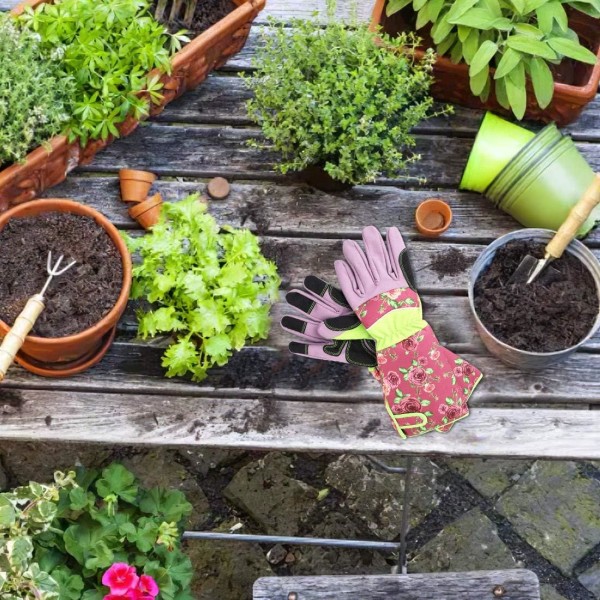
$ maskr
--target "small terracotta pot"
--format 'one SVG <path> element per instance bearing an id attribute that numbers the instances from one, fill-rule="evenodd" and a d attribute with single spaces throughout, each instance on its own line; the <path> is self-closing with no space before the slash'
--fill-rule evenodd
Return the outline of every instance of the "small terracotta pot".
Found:
<path id="1" fill-rule="evenodd" d="M 130 217 L 136 220 L 145 230 L 157 224 L 160 217 L 163 200 L 160 193 L 157 193 L 144 201 L 134 205 L 129 208 L 128 213 Z"/>
<path id="2" fill-rule="evenodd" d="M 91 218 L 104 229 L 118 250 L 122 260 L 123 279 L 121 292 L 113 308 L 97 323 L 91 327 L 76 334 L 58 338 L 46 338 L 34 336 L 27 336 L 21 350 L 19 363 L 28 370 L 28 363 L 35 363 L 37 370 L 31 368 L 32 373 L 44 370 L 41 365 L 46 365 L 46 370 L 60 370 L 63 366 L 74 365 L 89 367 L 101 358 L 100 354 L 106 343 L 106 335 L 115 328 L 127 305 L 132 281 L 132 266 L 130 253 L 119 232 L 106 217 L 99 212 L 85 205 L 67 199 L 45 199 L 24 203 L 0 215 L 0 231 L 12 218 L 31 217 L 50 212 L 64 212 Z M 0 320 L 0 337 L 7 335 L 11 326 Z"/>
<path id="3" fill-rule="evenodd" d="M 452 211 L 449 205 L 440 199 L 432 198 L 421 203 L 418 207 L 415 214 L 416 225 L 419 232 L 426 237 L 436 237 L 440 235 L 448 229 L 452 221 Z"/>
<path id="4" fill-rule="evenodd" d="M 147 197 L 152 185 L 157 178 L 157 176 L 151 172 L 126 169 L 120 169 L 119 174 L 122 200 L 125 202 L 143 202 Z"/>

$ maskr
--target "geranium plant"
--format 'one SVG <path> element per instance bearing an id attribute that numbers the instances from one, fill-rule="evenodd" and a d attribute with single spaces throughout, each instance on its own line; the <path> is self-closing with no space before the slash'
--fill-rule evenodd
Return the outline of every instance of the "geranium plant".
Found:
<path id="1" fill-rule="evenodd" d="M 11 491 L 0 494 L 0 597 L 4 600 L 61 600 L 59 583 L 34 558 L 34 537 L 49 529 L 58 512 L 59 491 L 73 489 L 75 473 L 65 474 L 57 471 L 54 484 L 44 485 L 33 482 L 26 486 L 19 487 Z"/>
<path id="2" fill-rule="evenodd" d="M 568 59 L 595 65 L 596 55 L 580 43 L 576 33 L 569 26 L 566 6 L 582 11 L 596 18 L 600 17 L 600 0 L 567 1 L 558 0 L 389 0 L 386 14 L 391 15 L 410 5 L 415 13 L 417 31 L 431 24 L 430 34 L 439 55 L 448 55 L 454 63 L 465 62 L 469 67 L 471 93 L 485 101 L 493 88 L 499 103 L 506 109 L 511 109 L 517 118 L 524 118 L 527 101 L 526 80 L 531 80 L 537 103 L 542 108 L 546 108 L 552 100 L 554 92 L 554 78 L 553 67 Z"/>
<path id="3" fill-rule="evenodd" d="M 262 255 L 258 240 L 249 230 L 218 225 L 196 194 L 180 202 L 163 204 L 161 221 L 148 234 L 138 238 L 126 236 L 131 251 L 139 254 L 141 260 L 133 269 L 132 299 L 145 299 L 151 305 L 150 309 L 141 308 L 137 311 L 139 335 L 145 338 L 167 333 L 174 340 L 164 353 L 162 365 L 167 368 L 167 377 L 189 374 L 198 382 L 206 377 L 208 369 L 215 365 L 225 365 L 234 350 L 239 350 L 248 342 L 254 342 L 267 337 L 270 323 L 269 314 L 271 305 L 278 297 L 279 280 L 275 264 Z"/>
<path id="4" fill-rule="evenodd" d="M 172 34 L 149 14 L 149 0 L 61 0 L 54 3 L 45 3 L 34 9 L 27 7 L 19 20 L 22 26 L 37 33 L 41 40 L 41 47 L 50 56 L 61 59 L 64 77 L 75 80 L 76 88 L 75 102 L 69 129 L 70 139 L 80 138 L 83 145 L 89 139 L 106 138 L 110 135 L 118 137 L 117 125 L 131 115 L 138 119 L 148 114 L 150 101 L 159 101 L 161 85 L 158 77 L 148 77 L 148 71 L 157 68 L 170 73 L 170 56 L 179 49 L 184 41 L 189 41 L 183 32 Z"/>
<path id="5" fill-rule="evenodd" d="M 123 600 L 154 600 L 158 595 L 160 591 L 159 587 L 154 578 L 148 575 L 144 575 L 138 576 L 137 569 L 133 566 L 123 563 L 115 563 L 106 571 L 102 578 L 102 584 L 110 589 L 110 593 L 105 596 L 103 600 L 118 600 L 119 598 Z"/>
<path id="6" fill-rule="evenodd" d="M 429 50 L 421 61 L 415 60 L 415 50 L 420 40 L 413 35 L 403 34 L 394 39 L 382 34 L 380 44 L 365 24 L 349 27 L 331 17 L 324 28 L 316 21 L 295 20 L 291 24 L 273 21 L 264 33 L 253 63 L 257 70 L 246 81 L 254 96 L 247 104 L 250 117 L 261 126 L 264 135 L 284 159 L 275 167 L 283 173 L 302 170 L 313 165 L 321 165 L 330 176 L 340 182 L 354 184 L 373 182 L 381 173 L 393 177 L 402 173 L 409 163 L 419 158 L 411 149 L 416 145 L 411 129 L 424 119 L 433 115 L 433 103 L 429 93 L 434 52 Z"/>
<path id="7" fill-rule="evenodd" d="M 139 486 L 133 474 L 119 464 L 114 464 L 101 471 L 78 469 L 75 488 L 62 488 L 52 527 L 34 538 L 34 558 L 41 570 L 45 571 L 58 584 L 60 600 L 102 600 L 108 595 L 140 599 L 153 598 L 155 586 L 160 588 L 159 600 L 191 600 L 189 589 L 192 573 L 190 561 L 181 551 L 181 536 L 183 523 L 192 508 L 179 490 L 144 489 Z M 119 573 L 123 574 L 123 567 L 114 567 L 115 563 L 129 565 L 136 577 L 124 578 L 122 587 L 118 586 Z M 107 594 L 111 584 L 115 591 Z"/>
<path id="8" fill-rule="evenodd" d="M 61 132 L 69 121 L 74 91 L 74 83 L 71 77 L 64 76 L 61 60 L 42 56 L 38 35 L 28 31 L 20 31 L 13 18 L 0 12 L 0 168 L 4 165 L 22 160 L 29 151 Z"/>

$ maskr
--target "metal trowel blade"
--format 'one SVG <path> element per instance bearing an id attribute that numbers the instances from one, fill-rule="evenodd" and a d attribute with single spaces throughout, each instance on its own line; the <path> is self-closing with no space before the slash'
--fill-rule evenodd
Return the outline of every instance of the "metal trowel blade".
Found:
<path id="1" fill-rule="evenodd" d="M 547 262 L 544 258 L 538 259 L 528 254 L 521 262 L 513 274 L 508 283 L 510 284 L 521 283 L 527 283 L 530 277 L 542 262 L 543 263 Z M 541 273 L 536 279 L 543 278 L 544 282 L 554 281 L 560 274 L 558 270 L 550 266 L 546 266 Z"/>

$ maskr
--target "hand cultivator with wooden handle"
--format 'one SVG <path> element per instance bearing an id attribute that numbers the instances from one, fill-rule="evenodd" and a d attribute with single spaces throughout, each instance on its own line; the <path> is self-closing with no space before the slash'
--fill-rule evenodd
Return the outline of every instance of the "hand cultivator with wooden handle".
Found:
<path id="1" fill-rule="evenodd" d="M 0 348 L 0 382 L 4 379 L 9 368 L 12 364 L 18 351 L 20 350 L 27 336 L 34 326 L 41 313 L 45 309 L 44 298 L 45 293 L 54 277 L 60 276 L 70 269 L 76 262 L 74 260 L 61 269 L 60 267 L 64 257 L 62 254 L 53 266 L 52 263 L 52 252 L 48 252 L 47 269 L 48 277 L 40 293 L 33 296 L 28 300 L 24 308 L 17 318 L 13 326 L 4 339 Z"/>
<path id="2" fill-rule="evenodd" d="M 155 19 L 161 23 L 165 19 L 170 22 L 180 19 L 186 27 L 191 27 L 197 3 L 197 0 L 158 0 L 155 10 Z M 182 9 L 186 10 L 182 15 Z M 170 3 L 170 10 L 167 8 Z"/>

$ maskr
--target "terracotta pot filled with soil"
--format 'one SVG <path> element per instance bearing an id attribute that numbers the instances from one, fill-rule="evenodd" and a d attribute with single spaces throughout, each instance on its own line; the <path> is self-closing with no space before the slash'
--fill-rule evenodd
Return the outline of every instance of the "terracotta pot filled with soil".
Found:
<path id="1" fill-rule="evenodd" d="M 46 279 L 46 263 L 48 251 L 52 251 L 54 258 L 64 254 L 65 260 L 77 260 L 76 265 L 61 277 L 55 279 L 47 290 L 45 307 L 17 357 L 19 364 L 36 373 L 51 376 L 64 376 L 83 371 L 99 361 L 108 349 L 114 337 L 116 325 L 126 306 L 131 285 L 131 257 L 117 229 L 100 213 L 84 205 L 68 200 L 50 199 L 31 202 L 17 207 L 0 216 L 0 247 L 2 254 L 0 265 L 0 337 L 5 336 L 30 297 L 40 291 Z"/>
<path id="2" fill-rule="evenodd" d="M 478 331 L 487 348 L 507 364 L 523 370 L 538 370 L 563 360 L 589 340 L 600 328 L 600 264 L 588 248 L 576 240 L 571 243 L 562 257 L 552 262 L 551 268 L 547 268 L 537 280 L 530 284 L 510 281 L 521 261 L 527 255 L 543 258 L 546 245 L 555 234 L 552 230 L 526 229 L 503 236 L 485 250 L 474 265 L 469 286 L 470 305 L 475 317 Z"/>
<path id="3" fill-rule="evenodd" d="M 577 119 L 587 104 L 595 98 L 600 82 L 600 29 L 597 19 L 575 10 L 569 12 L 569 27 L 577 33 L 584 44 L 599 57 L 596 64 L 590 65 L 570 60 L 564 60 L 555 69 L 554 97 L 548 108 L 541 109 L 536 102 L 531 83 L 527 81 L 527 106 L 524 118 L 542 121 L 546 123 L 556 122 L 559 127 L 564 127 Z M 501 106 L 492 90 L 486 103 L 472 94 L 469 81 L 469 66 L 464 63 L 454 64 L 448 56 L 439 56 L 434 64 L 433 75 L 435 80 L 431 90 L 432 96 L 436 99 L 478 109 L 486 109 L 512 117 L 512 113 Z M 389 0 L 376 0 L 372 15 L 372 28 L 381 27 L 384 32 L 393 36 L 401 32 L 412 31 L 423 39 L 423 50 L 417 51 L 417 56 L 423 53 L 425 48 L 435 47 L 430 35 L 430 26 L 416 30 L 416 15 L 410 6 L 388 17 L 385 12 Z"/>

